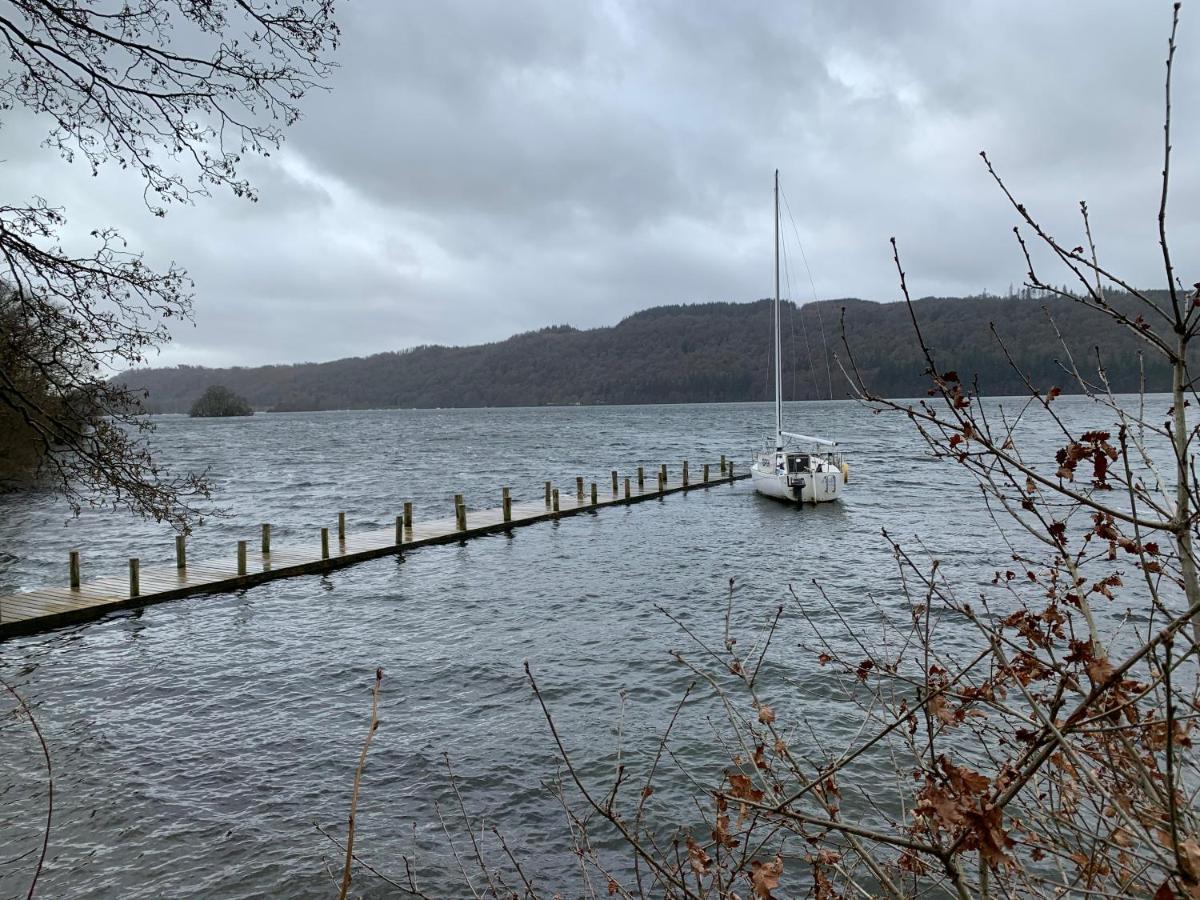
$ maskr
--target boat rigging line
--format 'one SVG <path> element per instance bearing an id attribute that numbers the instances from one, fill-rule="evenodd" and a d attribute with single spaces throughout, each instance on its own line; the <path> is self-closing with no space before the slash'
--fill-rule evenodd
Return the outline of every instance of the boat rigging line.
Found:
<path id="1" fill-rule="evenodd" d="M 833 393 L 830 357 L 826 334 L 824 330 L 822 316 L 810 267 L 802 244 L 800 240 L 797 227 L 785 193 L 781 191 L 783 195 L 784 206 L 787 211 L 792 227 L 797 245 L 800 250 L 810 284 L 813 305 L 817 314 L 818 324 L 822 339 L 827 373 L 827 378 L 830 400 L 834 399 Z"/>
<path id="2" fill-rule="evenodd" d="M 799 305 L 792 299 L 792 291 L 790 283 L 790 268 L 786 246 L 786 241 L 781 241 L 781 252 L 785 281 L 787 288 L 787 297 L 791 303 L 791 308 L 789 314 L 789 322 L 791 330 L 793 366 L 793 400 L 797 399 L 796 388 L 796 378 L 799 367 L 796 362 L 794 324 L 797 314 L 800 319 L 802 333 L 806 349 L 806 356 L 813 392 L 812 399 L 820 399 L 820 392 L 817 383 L 811 348 L 803 315 L 799 310 Z"/>

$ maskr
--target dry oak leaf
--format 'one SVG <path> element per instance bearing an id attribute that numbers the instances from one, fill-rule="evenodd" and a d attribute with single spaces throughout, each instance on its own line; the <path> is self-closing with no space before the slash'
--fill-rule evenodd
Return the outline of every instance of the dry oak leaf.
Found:
<path id="1" fill-rule="evenodd" d="M 948 830 L 953 827 L 964 823 L 964 810 L 956 799 L 931 783 L 925 787 L 918 798 L 918 802 L 915 813 L 931 822 L 935 829 Z"/>
<path id="2" fill-rule="evenodd" d="M 735 799 L 749 800 L 756 803 L 761 801 L 765 795 L 763 791 L 754 787 L 750 778 L 744 775 L 730 771 L 727 775 L 731 789 L 730 793 Z"/>
<path id="3" fill-rule="evenodd" d="M 978 795 L 987 789 L 990 784 L 990 778 L 964 767 L 954 766 L 945 755 L 939 757 L 938 761 L 947 778 L 953 787 L 962 794 L 966 796 Z"/>
<path id="4" fill-rule="evenodd" d="M 1086 663 L 1086 671 L 1093 684 L 1097 686 L 1107 681 L 1114 674 L 1114 668 L 1107 658 L 1093 658 Z"/>
<path id="5" fill-rule="evenodd" d="M 721 811 L 716 818 L 716 823 L 711 835 L 714 842 L 720 846 L 728 848 L 735 848 L 738 844 L 737 839 L 732 836 L 729 831 L 729 818 L 728 813 Z"/>
<path id="6" fill-rule="evenodd" d="M 1194 883 L 1200 873 L 1200 843 L 1194 836 L 1181 841 L 1179 845 L 1182 864 L 1181 868 L 1186 870 L 1185 874 L 1190 875 Z M 1195 888 L 1190 893 L 1196 894 Z"/>
<path id="7" fill-rule="evenodd" d="M 815 900 L 841 900 L 841 896 L 836 891 L 825 872 L 824 866 L 813 860 L 813 888 L 810 896 Z"/>
<path id="8" fill-rule="evenodd" d="M 758 717 L 759 722 L 763 724 L 773 724 L 777 716 L 771 706 L 760 706 Z"/>
<path id="9" fill-rule="evenodd" d="M 770 770 L 770 765 L 765 756 L 765 744 L 758 744 L 755 749 L 752 759 L 756 767 L 761 770 Z"/>
<path id="10" fill-rule="evenodd" d="M 927 704 L 929 711 L 939 720 L 947 725 L 952 725 L 956 724 L 956 717 L 954 712 L 948 708 L 944 696 L 940 694 L 936 694 L 931 696 Z"/>
<path id="11" fill-rule="evenodd" d="M 1003 824 L 1003 811 L 998 807 L 990 806 L 979 812 L 973 810 L 967 811 L 966 816 L 972 831 L 976 848 L 987 864 L 993 868 L 1012 865 L 1013 860 L 1006 851 L 1014 843 L 1005 830 Z"/>
<path id="12" fill-rule="evenodd" d="M 777 855 L 770 863 L 763 863 L 756 860 L 751 863 L 752 872 L 751 879 L 755 897 L 761 900 L 771 900 L 772 896 L 771 891 L 779 887 L 780 878 L 783 871 L 783 859 Z"/>
<path id="13" fill-rule="evenodd" d="M 1133 839 L 1128 831 L 1122 827 L 1117 827 L 1111 833 L 1109 837 L 1114 843 L 1123 848 L 1131 848 L 1134 844 Z"/>
<path id="14" fill-rule="evenodd" d="M 704 849 L 699 845 L 689 836 L 687 842 L 689 864 L 698 878 L 707 874 L 711 859 Z"/>

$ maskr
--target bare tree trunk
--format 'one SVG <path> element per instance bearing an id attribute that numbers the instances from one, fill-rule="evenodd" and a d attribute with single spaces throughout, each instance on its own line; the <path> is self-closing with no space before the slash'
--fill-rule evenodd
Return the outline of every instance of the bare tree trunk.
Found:
<path id="1" fill-rule="evenodd" d="M 1174 528 L 1179 550 L 1181 572 L 1188 608 L 1195 606 L 1200 598 L 1200 589 L 1192 546 L 1191 536 L 1188 449 L 1190 438 L 1185 406 L 1185 388 L 1187 380 L 1187 354 L 1188 336 L 1185 330 L 1179 334 L 1177 355 L 1172 364 L 1173 374 L 1172 398 L 1173 408 L 1173 447 L 1176 458 L 1176 507 L 1174 521 Z M 1200 614 L 1192 619 L 1193 641 L 1200 644 Z"/>

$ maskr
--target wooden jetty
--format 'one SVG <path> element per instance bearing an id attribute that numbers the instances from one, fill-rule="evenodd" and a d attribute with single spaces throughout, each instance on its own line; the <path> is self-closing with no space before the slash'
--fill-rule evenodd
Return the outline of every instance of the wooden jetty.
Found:
<path id="1" fill-rule="evenodd" d="M 140 607 L 199 594 L 241 590 L 276 579 L 321 573 L 428 545 L 451 543 L 608 507 L 637 503 L 689 490 L 707 488 L 749 477 L 748 473 L 734 473 L 734 465 L 722 456 L 719 466 L 704 464 L 701 473 L 691 473 L 685 460 L 674 479 L 669 479 L 666 464 L 650 474 L 640 466 L 632 476 L 622 478 L 613 470 L 609 482 L 599 486 L 593 480 L 586 490 L 582 476 L 564 491 L 546 481 L 543 499 L 514 504 L 508 488 L 502 488 L 500 507 L 468 511 L 462 495 L 455 495 L 453 516 L 415 523 L 412 503 L 405 503 L 392 528 L 348 533 L 344 513 L 338 513 L 336 535 L 323 527 L 310 546 L 272 548 L 270 524 L 261 525 L 261 535 L 252 552 L 247 541 L 242 539 L 225 559 L 188 560 L 185 538 L 176 537 L 176 563 L 142 568 L 137 558 L 128 560 L 128 575 L 82 581 L 80 553 L 69 553 L 67 584 L 0 596 L 0 638 L 45 631 L 103 616 L 111 612 Z"/>

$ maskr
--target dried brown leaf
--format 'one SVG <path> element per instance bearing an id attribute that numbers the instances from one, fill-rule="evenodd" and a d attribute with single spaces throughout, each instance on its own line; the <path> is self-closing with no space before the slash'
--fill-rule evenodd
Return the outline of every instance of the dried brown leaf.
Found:
<path id="1" fill-rule="evenodd" d="M 770 863 L 763 863 L 755 859 L 751 864 L 751 881 L 754 891 L 754 896 L 760 900 L 770 900 L 773 896 L 771 891 L 778 888 L 784 867 L 782 858 L 777 855 Z"/>

